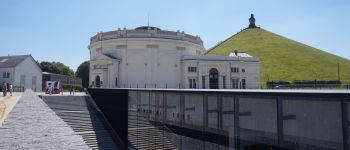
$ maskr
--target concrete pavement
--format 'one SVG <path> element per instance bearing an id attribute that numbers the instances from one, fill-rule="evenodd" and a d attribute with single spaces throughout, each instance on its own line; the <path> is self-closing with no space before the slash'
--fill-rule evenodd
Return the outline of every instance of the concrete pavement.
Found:
<path id="1" fill-rule="evenodd" d="M 64 122 L 61 118 L 56 115 L 54 111 L 47 106 L 37 95 L 37 94 L 30 90 L 26 90 L 13 108 L 0 128 L 0 149 L 46 149 L 44 150 L 53 149 L 70 149 L 74 150 L 79 149 L 90 149 L 83 140 L 81 136 L 76 134 L 68 124 Z M 4 103 L 4 100 L 8 102 L 7 98 L 0 101 Z M 12 103 L 14 98 L 9 98 Z"/>
<path id="2" fill-rule="evenodd" d="M 8 115 L 16 104 L 17 102 L 20 98 L 22 94 L 22 92 L 17 92 L 12 94 L 14 95 L 12 96 L 8 95 L 5 97 L 1 97 L 0 102 L 0 127 L 1 127 L 4 121 L 7 117 Z"/>

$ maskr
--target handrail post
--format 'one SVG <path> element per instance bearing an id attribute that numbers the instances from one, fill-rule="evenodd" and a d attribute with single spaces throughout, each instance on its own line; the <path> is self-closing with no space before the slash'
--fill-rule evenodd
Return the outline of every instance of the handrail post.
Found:
<path id="1" fill-rule="evenodd" d="M 349 136 L 349 128 L 348 113 L 348 109 L 347 105 L 348 105 L 344 99 L 341 99 L 341 104 L 342 120 L 342 129 L 343 133 L 342 131 L 343 139 L 343 146 L 344 150 L 349 150 L 349 144 L 348 146 Z"/>
<path id="2" fill-rule="evenodd" d="M 282 99 L 278 97 L 276 97 L 277 115 L 277 132 L 278 142 L 278 146 L 281 147 L 283 140 L 283 108 Z"/>

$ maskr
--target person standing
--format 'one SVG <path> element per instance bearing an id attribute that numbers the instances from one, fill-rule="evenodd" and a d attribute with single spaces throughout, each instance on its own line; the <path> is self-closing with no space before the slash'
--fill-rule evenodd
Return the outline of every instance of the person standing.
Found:
<path id="1" fill-rule="evenodd" d="M 9 84 L 9 88 L 10 96 L 12 96 L 13 90 L 13 85 L 11 84 Z"/>
<path id="2" fill-rule="evenodd" d="M 4 98 L 7 94 L 7 85 L 4 81 L 3 84 L 3 88 L 2 86 L 3 93 Z"/>

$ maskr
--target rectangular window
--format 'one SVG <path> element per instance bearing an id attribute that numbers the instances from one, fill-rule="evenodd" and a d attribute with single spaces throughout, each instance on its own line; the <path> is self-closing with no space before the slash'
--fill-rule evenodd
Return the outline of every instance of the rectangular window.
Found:
<path id="1" fill-rule="evenodd" d="M 240 72 L 239 71 L 239 68 L 237 67 L 231 67 L 231 72 L 236 73 Z"/>
<path id="2" fill-rule="evenodd" d="M 8 72 L 3 72 L 3 78 L 10 78 L 10 73 Z"/>
<path id="3" fill-rule="evenodd" d="M 197 86 L 196 79 L 193 79 L 193 88 L 196 89 L 197 88 L 196 84 Z"/>
<path id="4" fill-rule="evenodd" d="M 188 72 L 197 72 L 197 67 L 193 67 L 189 66 L 188 68 Z"/>
<path id="5" fill-rule="evenodd" d="M 205 84 L 205 76 L 202 76 L 202 87 L 204 90 L 206 85 Z"/>
<path id="6" fill-rule="evenodd" d="M 246 80 L 244 79 L 242 79 L 242 89 L 246 89 Z"/>
<path id="7" fill-rule="evenodd" d="M 224 75 L 223 77 L 223 89 L 227 88 L 226 87 L 226 80 Z"/>
<path id="8" fill-rule="evenodd" d="M 239 81 L 238 79 L 231 79 L 232 83 L 232 88 L 234 89 L 238 89 Z"/>
<path id="9" fill-rule="evenodd" d="M 197 84 L 196 83 L 196 79 L 189 79 L 189 88 L 194 89 L 195 89 Z"/>
<path id="10" fill-rule="evenodd" d="M 245 69 L 242 69 L 243 74 L 245 71 Z"/>

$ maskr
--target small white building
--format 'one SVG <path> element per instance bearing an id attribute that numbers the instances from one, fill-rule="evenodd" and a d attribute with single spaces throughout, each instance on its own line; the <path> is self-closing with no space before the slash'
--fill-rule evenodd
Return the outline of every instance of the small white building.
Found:
<path id="1" fill-rule="evenodd" d="M 118 29 L 117 31 L 103 32 L 98 33 L 90 39 L 90 44 L 88 47 L 90 51 L 90 75 L 89 84 L 95 87 L 108 87 L 113 88 L 117 87 L 146 88 L 210 88 L 214 89 L 221 88 L 230 88 L 255 89 L 260 87 L 259 78 L 260 72 L 259 67 L 260 63 L 259 60 L 245 53 L 234 53 L 229 56 L 224 56 L 204 55 L 205 51 L 202 40 L 198 36 L 194 36 L 178 31 L 177 32 L 162 30 L 155 27 L 144 26 L 133 29 Z"/>
<path id="2" fill-rule="evenodd" d="M 42 71 L 41 69 L 31 55 L 18 55 L 16 56 L 0 56 L 0 82 L 2 87 L 4 81 L 5 82 L 11 84 L 15 87 L 24 87 L 24 89 L 33 89 L 33 91 L 40 91 L 43 89 L 41 88 L 42 82 Z"/>

